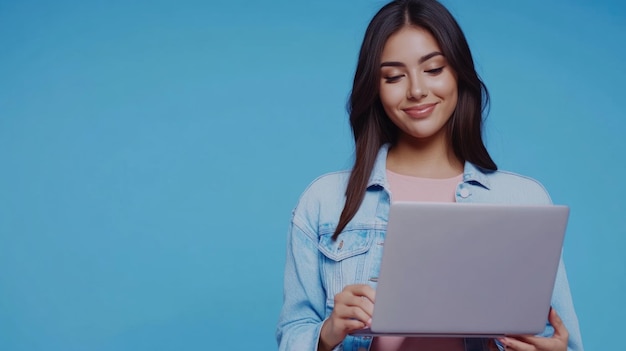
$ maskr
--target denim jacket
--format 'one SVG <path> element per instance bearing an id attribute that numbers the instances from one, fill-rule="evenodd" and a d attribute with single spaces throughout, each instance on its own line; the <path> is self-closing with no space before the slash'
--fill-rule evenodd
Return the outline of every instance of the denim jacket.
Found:
<path id="1" fill-rule="evenodd" d="M 350 171 L 332 173 L 319 177 L 306 189 L 293 212 L 287 240 L 287 252 L 284 281 L 284 300 L 278 324 L 276 335 L 280 351 L 316 351 L 322 324 L 333 310 L 334 298 L 347 284 L 368 284 L 375 288 L 381 260 L 390 203 L 390 192 L 386 177 L 386 161 L 388 146 L 384 146 L 379 151 L 362 204 L 354 217 L 334 242 L 332 237 L 345 201 L 345 193 Z M 458 203 L 551 204 L 551 199 L 541 184 L 530 178 L 503 171 L 486 171 L 466 161 L 462 182 L 457 186 L 455 199 Z M 568 351 L 583 351 L 577 317 L 575 313 L 565 269 L 561 258 L 558 270 L 551 304 L 562 319 L 569 332 Z M 357 351 L 368 350 L 372 341 L 371 337 L 359 337 L 347 336 L 335 350 Z M 550 336 L 553 332 L 552 326 L 547 322 L 542 336 Z"/>

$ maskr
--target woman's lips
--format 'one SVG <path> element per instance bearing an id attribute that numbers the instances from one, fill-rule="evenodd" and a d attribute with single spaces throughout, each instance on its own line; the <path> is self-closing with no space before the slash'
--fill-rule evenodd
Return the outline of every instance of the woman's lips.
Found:
<path id="1" fill-rule="evenodd" d="M 433 103 L 429 104 L 424 104 L 404 109 L 403 110 L 405 113 L 411 117 L 416 118 L 424 118 L 429 116 L 434 110 L 437 104 L 438 103 Z"/>

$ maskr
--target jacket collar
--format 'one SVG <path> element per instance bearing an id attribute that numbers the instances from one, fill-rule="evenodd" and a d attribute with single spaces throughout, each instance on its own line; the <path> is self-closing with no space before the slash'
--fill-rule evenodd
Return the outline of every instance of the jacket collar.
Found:
<path id="1" fill-rule="evenodd" d="M 367 188 L 376 187 L 382 187 L 389 190 L 389 186 L 386 175 L 386 160 L 390 144 L 385 144 L 379 150 L 375 161 L 373 169 L 368 182 Z M 466 183 L 473 182 L 487 189 L 490 189 L 490 182 L 488 178 L 488 173 L 491 173 L 491 171 L 483 169 L 471 163 L 466 161 L 464 166 L 463 181 Z"/>

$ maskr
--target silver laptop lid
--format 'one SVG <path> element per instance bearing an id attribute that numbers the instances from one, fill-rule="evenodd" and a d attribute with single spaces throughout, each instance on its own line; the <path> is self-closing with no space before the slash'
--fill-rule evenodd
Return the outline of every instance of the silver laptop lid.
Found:
<path id="1" fill-rule="evenodd" d="M 372 334 L 381 334 L 463 336 L 489 336 L 509 334 L 535 334 L 544 330 L 570 208 L 563 206 L 522 206 L 478 204 L 397 202 L 391 205 L 371 330 Z"/>

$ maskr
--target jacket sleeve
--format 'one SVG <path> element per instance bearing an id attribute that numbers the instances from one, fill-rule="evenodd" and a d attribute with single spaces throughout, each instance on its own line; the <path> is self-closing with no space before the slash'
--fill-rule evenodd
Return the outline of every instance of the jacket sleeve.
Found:
<path id="1" fill-rule="evenodd" d="M 562 256 L 561 256 L 558 267 L 551 301 L 551 305 L 556 311 L 562 320 L 569 333 L 568 346 L 568 351 L 583 351 L 582 340 L 577 316 L 574 307 L 565 267 Z M 538 193 L 537 197 L 541 199 L 540 204 L 554 204 L 544 186 L 537 182 L 538 186 L 535 192 L 527 192 L 530 193 Z M 553 335 L 554 329 L 552 325 L 548 321 L 546 328 L 541 336 L 549 337 Z"/>
<path id="2" fill-rule="evenodd" d="M 551 304 L 561 318 L 569 333 L 568 346 L 568 351 L 583 351 L 582 340 L 577 316 L 574 307 L 565 268 L 562 258 L 561 258 L 559 263 Z M 548 335 L 552 335 L 554 329 L 549 324 L 544 333 Z"/>
<path id="3" fill-rule="evenodd" d="M 562 320 L 569 333 L 568 346 L 568 351 L 583 351 L 583 345 L 577 316 L 574 307 L 564 263 L 561 256 L 559 263 L 552 295 L 551 304 Z M 537 205 L 549 205 L 553 204 L 549 194 L 544 187 L 540 183 L 533 179 L 525 177 L 508 178 L 510 174 L 505 178 L 500 178 L 508 181 L 515 180 L 515 186 L 510 186 L 514 183 L 509 182 L 500 186 L 508 191 L 512 189 L 518 191 L 512 199 L 511 203 Z M 547 321 L 545 330 L 539 336 L 549 337 L 553 335 L 554 327 Z M 500 350 L 504 350 L 498 341 L 498 346 Z"/>
<path id="4" fill-rule="evenodd" d="M 317 247 L 316 235 L 294 216 L 291 223 L 287 241 L 287 250 L 284 277 L 283 304 L 277 328 L 276 336 L 280 351 L 296 350 L 300 351 L 316 351 L 320 332 L 325 313 L 326 298 L 320 277 L 319 251 Z"/>
<path id="5" fill-rule="evenodd" d="M 568 346 L 567 351 L 583 351 L 582 340 L 577 317 L 574 308 L 564 264 L 561 257 L 559 264 L 551 302 L 552 308 L 554 308 L 562 320 L 569 333 Z M 547 325 L 543 333 L 538 335 L 551 338 L 554 332 L 553 326 L 547 321 Z M 498 341 L 498 349 L 505 350 Z"/>

